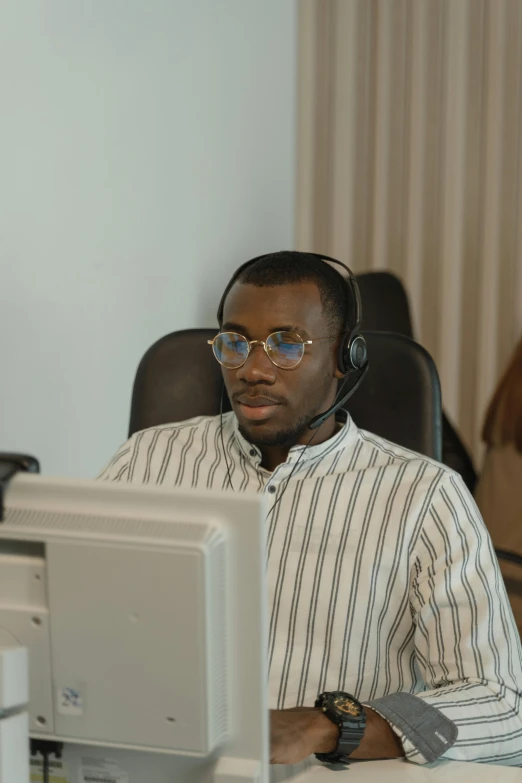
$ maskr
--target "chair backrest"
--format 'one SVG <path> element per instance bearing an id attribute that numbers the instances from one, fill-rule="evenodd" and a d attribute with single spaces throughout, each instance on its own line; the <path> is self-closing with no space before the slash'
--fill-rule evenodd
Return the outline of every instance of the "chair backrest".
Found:
<path id="1" fill-rule="evenodd" d="M 370 367 L 364 382 L 346 406 L 358 426 L 413 450 L 439 460 L 441 456 L 441 408 L 439 379 L 433 360 L 421 346 L 404 336 L 382 332 L 364 333 L 367 339 Z M 220 367 L 206 341 L 215 335 L 215 329 L 191 329 L 172 333 L 160 339 L 145 354 L 138 367 L 133 390 L 129 434 L 153 426 L 174 421 L 180 421 L 199 415 L 215 415 L 219 413 L 223 386 Z M 229 400 L 224 393 L 223 410 L 230 410 Z"/>
<path id="2" fill-rule="evenodd" d="M 413 330 L 408 297 L 400 279 L 390 272 L 378 271 L 359 274 L 357 279 L 361 295 L 364 330 L 390 331 L 413 337 Z M 473 493 L 478 478 L 471 457 L 455 429 L 443 411 L 442 420 L 442 462 L 460 473 L 469 490 Z"/>
<path id="3" fill-rule="evenodd" d="M 362 273 L 356 276 L 361 298 L 363 319 L 361 329 L 371 331 L 386 331 L 398 333 L 413 338 L 413 329 L 408 298 L 402 282 L 394 274 L 384 271 Z"/>

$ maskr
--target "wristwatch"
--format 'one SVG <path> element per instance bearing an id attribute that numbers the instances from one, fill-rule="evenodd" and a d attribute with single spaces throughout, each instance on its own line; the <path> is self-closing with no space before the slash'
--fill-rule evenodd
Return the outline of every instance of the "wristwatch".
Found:
<path id="1" fill-rule="evenodd" d="M 349 763 L 349 755 L 359 747 L 366 727 L 366 715 L 363 705 L 349 693 L 339 692 L 323 692 L 316 700 L 315 707 L 321 709 L 326 716 L 339 727 L 339 740 L 336 748 L 329 753 L 319 753 L 315 754 L 319 761 L 329 763 Z"/>

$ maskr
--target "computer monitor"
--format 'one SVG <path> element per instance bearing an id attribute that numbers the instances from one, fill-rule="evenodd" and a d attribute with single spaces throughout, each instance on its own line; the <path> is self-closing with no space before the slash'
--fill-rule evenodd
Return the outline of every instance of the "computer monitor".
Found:
<path id="1" fill-rule="evenodd" d="M 268 780 L 268 709 L 267 705 L 265 552 L 263 500 L 259 495 L 177 490 L 51 478 L 19 473 L 4 490 L 4 521 L 0 526 L 0 645 L 27 646 L 30 664 L 30 737 L 64 741 L 64 764 L 71 781 L 130 783 L 224 783 Z"/>

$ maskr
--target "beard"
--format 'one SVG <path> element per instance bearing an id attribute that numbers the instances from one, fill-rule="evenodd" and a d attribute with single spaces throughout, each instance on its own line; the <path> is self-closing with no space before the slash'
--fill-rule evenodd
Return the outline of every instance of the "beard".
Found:
<path id="1" fill-rule="evenodd" d="M 239 431 L 244 438 L 253 445 L 260 447 L 291 447 L 296 444 L 308 429 L 312 438 L 312 430 L 309 430 L 308 424 L 316 413 L 311 413 L 302 417 L 291 425 L 272 432 L 256 432 L 256 428 L 252 428 L 252 431 L 248 431 L 241 425 L 239 425 Z"/>
<path id="2" fill-rule="evenodd" d="M 260 448 L 265 447 L 271 447 L 290 448 L 298 443 L 308 431 L 311 439 L 316 431 L 309 429 L 308 425 L 315 416 L 329 408 L 337 397 L 338 386 L 332 400 L 331 381 L 329 375 L 325 374 L 321 385 L 316 391 L 314 395 L 316 401 L 310 405 L 307 411 L 293 421 L 286 424 L 275 425 L 273 429 L 269 428 L 265 431 L 263 426 L 250 425 L 246 427 L 238 421 L 239 432 L 249 443 Z"/>
<path id="3" fill-rule="evenodd" d="M 262 447 L 291 447 L 296 444 L 308 428 L 308 419 L 301 421 L 290 427 L 273 432 L 262 433 L 252 432 L 248 432 L 239 424 L 239 430 L 242 436 L 250 443 L 255 446 Z"/>

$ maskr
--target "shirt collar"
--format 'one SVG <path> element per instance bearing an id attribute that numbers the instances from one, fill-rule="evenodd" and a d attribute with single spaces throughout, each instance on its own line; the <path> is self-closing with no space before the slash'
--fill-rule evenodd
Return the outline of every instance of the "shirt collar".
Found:
<path id="1" fill-rule="evenodd" d="M 336 413 L 336 419 L 342 426 L 331 438 L 319 444 L 303 445 L 298 445 L 291 447 L 285 464 L 292 464 L 300 459 L 302 465 L 321 459 L 326 455 L 338 450 L 350 447 L 355 443 L 357 434 L 357 427 L 346 410 L 342 409 Z M 237 418 L 231 411 L 236 442 L 240 450 L 249 462 L 258 467 L 261 461 L 261 452 L 259 448 L 246 440 L 239 430 Z"/>

